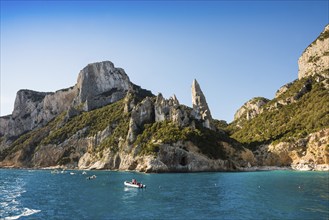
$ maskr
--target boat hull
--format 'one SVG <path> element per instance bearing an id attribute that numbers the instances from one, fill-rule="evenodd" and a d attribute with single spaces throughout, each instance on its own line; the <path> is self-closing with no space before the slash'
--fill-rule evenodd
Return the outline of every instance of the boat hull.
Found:
<path id="1" fill-rule="evenodd" d="M 136 188 L 146 188 L 146 185 L 140 184 L 141 183 L 135 184 L 130 183 L 132 182 L 125 181 L 124 184 L 126 186 Z"/>

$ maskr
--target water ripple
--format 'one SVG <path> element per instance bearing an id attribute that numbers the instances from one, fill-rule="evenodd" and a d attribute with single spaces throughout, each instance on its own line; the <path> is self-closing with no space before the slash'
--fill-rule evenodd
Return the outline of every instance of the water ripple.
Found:
<path id="1" fill-rule="evenodd" d="M 36 210 L 27 208 L 28 207 L 23 207 L 20 200 L 22 196 L 26 191 L 24 187 L 25 183 L 22 177 L 12 176 L 8 177 L 1 178 L 0 183 L 0 219 L 4 218 L 6 220 L 13 219 L 17 219 L 24 216 L 28 216 L 38 212 L 40 212 L 40 210 Z"/>

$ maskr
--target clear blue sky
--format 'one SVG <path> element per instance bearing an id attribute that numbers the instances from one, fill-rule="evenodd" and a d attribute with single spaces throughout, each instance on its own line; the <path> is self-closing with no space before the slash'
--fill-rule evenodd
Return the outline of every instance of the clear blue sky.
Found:
<path id="1" fill-rule="evenodd" d="M 0 115 L 12 114 L 16 92 L 20 89 L 29 89 L 39 91 L 54 91 L 72 86 L 76 83 L 79 71 L 89 63 L 107 60 L 124 69 L 132 82 L 156 93 L 160 92 L 167 98 L 175 94 L 181 103 L 191 107 L 191 86 L 193 79 L 197 79 L 205 95 L 214 118 L 232 121 L 234 113 L 243 103 L 256 96 L 262 96 L 271 99 L 279 87 L 297 78 L 298 70 L 297 60 L 305 49 L 320 33 L 329 22 L 329 1 L 211 1 L 207 2 L 169 1 L 147 1 L 143 2 L 99 1 L 1 1 L 1 104 Z"/>

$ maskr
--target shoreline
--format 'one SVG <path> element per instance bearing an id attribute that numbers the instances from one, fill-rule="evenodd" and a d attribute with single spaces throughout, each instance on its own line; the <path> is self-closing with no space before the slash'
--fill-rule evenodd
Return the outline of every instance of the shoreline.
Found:
<path id="1" fill-rule="evenodd" d="M 293 171 L 294 169 L 292 167 L 288 166 L 283 167 L 275 166 L 253 166 L 251 167 L 245 167 L 241 168 L 243 167 L 238 168 L 240 171 L 247 172 L 265 171 L 269 171 L 282 170 L 288 170 Z"/>
<path id="2" fill-rule="evenodd" d="M 259 166 L 243 167 L 239 167 L 235 170 L 222 171 L 218 171 L 214 170 L 214 171 L 209 170 L 205 171 L 200 171 L 182 172 L 185 173 L 192 173 L 213 172 L 248 172 L 269 171 L 283 170 L 290 171 L 298 171 L 303 172 L 308 171 L 329 172 L 329 164 L 322 164 L 318 165 L 311 166 L 307 165 L 295 165 L 279 167 L 280 166 Z M 135 170 L 120 170 L 98 169 L 88 169 L 70 168 L 63 166 L 57 165 L 59 166 L 41 167 L 22 167 L 8 166 L 0 167 L 0 169 L 10 169 L 43 170 L 59 170 L 92 171 L 110 171 L 129 172 L 133 172 L 146 173 Z M 159 172 L 162 173 L 183 173 L 181 172 Z M 152 172 L 155 173 L 159 173 L 157 172 Z"/>
<path id="3" fill-rule="evenodd" d="M 316 165 L 310 164 L 300 164 L 296 165 L 292 164 L 291 166 L 286 166 L 282 167 L 276 166 L 254 166 L 250 167 L 238 168 L 239 169 L 242 171 L 248 172 L 263 171 L 285 170 L 298 171 L 311 171 L 328 172 L 329 170 L 329 164 L 320 164 Z"/>

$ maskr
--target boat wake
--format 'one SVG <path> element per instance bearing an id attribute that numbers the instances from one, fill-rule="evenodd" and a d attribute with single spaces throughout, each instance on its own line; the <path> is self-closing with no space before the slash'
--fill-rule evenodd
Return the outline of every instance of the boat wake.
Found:
<path id="1" fill-rule="evenodd" d="M 26 192 L 24 188 L 25 183 L 22 179 L 18 178 L 16 178 L 15 182 L 11 182 L 11 180 L 7 179 L 2 179 L 0 182 L 0 219 L 9 220 L 14 219 L 18 219 L 21 217 L 28 216 L 32 215 L 41 211 L 42 210 L 36 210 L 23 207 L 20 201 L 22 194 Z"/>
<path id="2" fill-rule="evenodd" d="M 41 211 L 42 210 L 37 210 L 26 208 L 24 208 L 22 213 L 18 215 L 14 216 L 6 217 L 3 219 L 8 220 L 19 219 L 20 217 L 24 217 L 32 215 Z"/>

